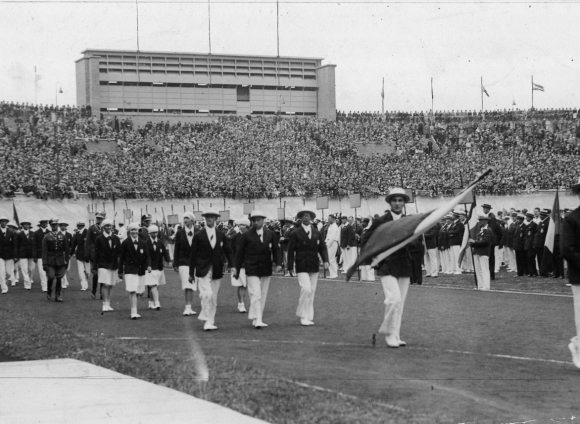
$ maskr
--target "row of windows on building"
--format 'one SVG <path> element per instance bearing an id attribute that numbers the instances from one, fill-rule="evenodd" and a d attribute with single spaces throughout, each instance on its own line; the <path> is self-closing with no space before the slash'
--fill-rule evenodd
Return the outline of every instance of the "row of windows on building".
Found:
<path id="1" fill-rule="evenodd" d="M 109 113 L 113 112 L 118 113 L 139 113 L 172 114 L 178 115 L 185 114 L 223 114 L 225 115 L 230 114 L 234 115 L 238 112 L 234 110 L 193 110 L 171 109 L 142 109 L 120 108 L 110 108 L 101 108 L 100 111 Z M 299 112 L 288 111 L 279 113 L 285 115 L 308 116 L 316 116 L 316 112 Z M 274 111 L 251 111 L 250 114 L 255 115 L 276 115 L 278 112 Z"/>
<path id="2" fill-rule="evenodd" d="M 158 87 L 191 88 L 195 87 L 204 88 L 215 88 L 236 89 L 240 90 L 247 89 L 258 90 L 256 89 L 271 90 L 281 90 L 286 91 L 290 90 L 295 91 L 317 91 L 316 87 L 285 86 L 267 85 L 246 85 L 224 84 L 187 83 L 174 83 L 152 82 L 107 81 L 101 80 L 99 85 L 120 86 L 131 86 L 154 87 Z"/>

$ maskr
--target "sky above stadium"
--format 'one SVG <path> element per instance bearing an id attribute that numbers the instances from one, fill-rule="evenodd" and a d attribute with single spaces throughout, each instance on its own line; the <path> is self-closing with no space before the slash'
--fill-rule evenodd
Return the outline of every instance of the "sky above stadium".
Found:
<path id="1" fill-rule="evenodd" d="M 577 46 L 580 5 L 569 2 L 465 3 L 353 1 L 340 2 L 302 0 L 293 2 L 279 1 L 280 55 L 315 57 L 325 57 L 324 64 L 336 64 L 337 109 L 349 111 L 381 111 L 381 78 L 385 78 L 385 110 L 427 110 L 431 108 L 431 76 L 434 88 L 434 106 L 436 110 L 479 110 L 481 106 L 480 76 L 490 97 L 484 97 L 484 109 L 493 109 L 516 108 L 529 108 L 531 104 L 531 77 L 545 88 L 545 92 L 534 92 L 534 105 L 539 108 L 580 107 L 580 59 Z M 135 1 L 28 1 L 0 0 L 0 100 L 35 102 L 34 67 L 42 78 L 38 85 L 38 102 L 54 104 L 58 84 L 62 84 L 63 94 L 58 94 L 58 104 L 75 104 L 75 62 L 86 48 L 117 49 L 137 49 Z M 206 1 L 155 1 L 139 0 L 140 50 L 208 53 L 208 5 Z M 276 1 L 211 1 L 211 31 L 212 53 L 276 55 Z"/>

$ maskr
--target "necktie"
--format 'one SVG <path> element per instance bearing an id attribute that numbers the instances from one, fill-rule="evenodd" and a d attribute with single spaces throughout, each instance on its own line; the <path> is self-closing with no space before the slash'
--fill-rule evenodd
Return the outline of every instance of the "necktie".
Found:
<path id="1" fill-rule="evenodd" d="M 260 240 L 263 244 L 263 234 L 260 234 L 259 238 L 260 236 Z"/>
<path id="2" fill-rule="evenodd" d="M 112 248 L 112 239 L 109 237 L 108 236 L 109 247 Z"/>
<path id="3" fill-rule="evenodd" d="M 310 233 L 308 230 L 307 235 L 310 240 Z"/>
<path id="4" fill-rule="evenodd" d="M 154 251 L 156 251 L 156 241 L 157 240 L 153 239 L 153 243 Z"/>
<path id="5" fill-rule="evenodd" d="M 186 234 L 191 237 L 193 235 L 192 231 L 190 231 Z"/>
<path id="6" fill-rule="evenodd" d="M 213 241 L 214 236 L 212 235 L 211 234 L 210 241 Z"/>

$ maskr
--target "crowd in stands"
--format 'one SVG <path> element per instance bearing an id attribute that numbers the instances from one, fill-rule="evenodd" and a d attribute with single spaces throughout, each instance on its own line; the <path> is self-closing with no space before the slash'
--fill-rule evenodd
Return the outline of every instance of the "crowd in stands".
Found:
<path id="1" fill-rule="evenodd" d="M 580 172 L 580 138 L 576 110 L 564 109 L 491 111 L 483 113 L 470 111 L 425 113 L 338 113 L 335 121 L 299 118 L 221 116 L 204 123 L 149 122 L 143 126 L 134 125 L 130 118 L 104 118 L 91 112 L 90 108 L 63 106 L 58 107 L 0 102 L 0 196 L 10 196 L 19 191 L 40 197 L 76 197 L 83 191 L 94 197 L 157 198 L 174 197 L 213 197 L 250 198 L 327 195 L 344 196 L 354 192 L 369 197 L 383 195 L 393 186 L 413 188 L 421 195 L 448 195 L 474 178 L 477 173 L 493 166 L 495 172 L 478 187 L 482 194 L 507 194 L 569 187 L 576 181 Z M 118 151 L 110 153 L 93 151 L 86 146 L 109 138 L 117 142 Z M 358 143 L 384 145 L 386 153 L 371 155 L 358 155 Z"/>

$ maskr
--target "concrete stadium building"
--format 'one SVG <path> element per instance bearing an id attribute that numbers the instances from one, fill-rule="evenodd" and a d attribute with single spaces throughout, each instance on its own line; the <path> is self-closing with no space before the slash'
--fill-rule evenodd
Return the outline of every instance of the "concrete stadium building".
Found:
<path id="1" fill-rule="evenodd" d="M 274 115 L 279 111 L 285 116 L 309 116 L 334 120 L 336 116 L 335 65 L 322 65 L 322 58 L 208 54 L 88 49 L 82 52 L 83 57 L 76 61 L 77 106 L 90 105 L 94 114 L 99 112 L 106 116 L 130 116 L 138 121 L 179 120 L 197 120 L 209 115 Z"/>

